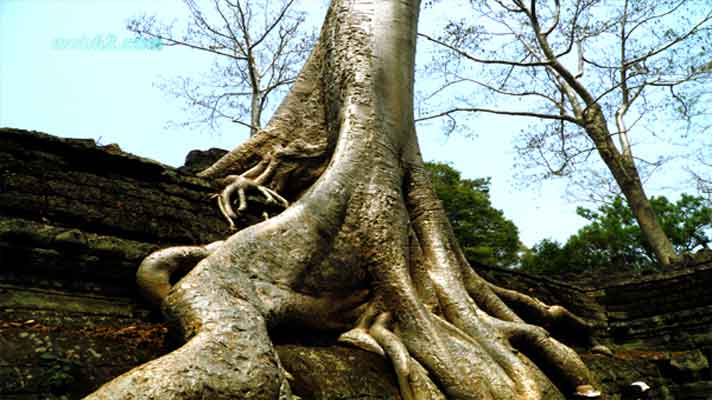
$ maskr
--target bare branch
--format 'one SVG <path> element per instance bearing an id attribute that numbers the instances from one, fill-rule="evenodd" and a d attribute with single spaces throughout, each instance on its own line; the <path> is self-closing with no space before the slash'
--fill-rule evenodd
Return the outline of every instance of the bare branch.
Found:
<path id="1" fill-rule="evenodd" d="M 137 34 L 161 40 L 165 46 L 175 46 L 179 45 L 194 49 L 211 53 L 218 55 L 228 57 L 237 60 L 245 60 L 246 58 L 227 53 L 221 52 L 215 48 L 207 47 L 179 40 L 159 34 L 152 33 L 152 32 L 135 29 L 134 28 L 133 32 Z"/>
<path id="2" fill-rule="evenodd" d="M 231 27 L 231 24 L 225 16 L 221 9 L 219 4 L 219 0 L 214 0 L 215 7 L 222 19 L 231 36 L 234 43 L 241 50 L 243 54 L 248 55 L 244 51 L 239 39 Z"/>
<path id="3" fill-rule="evenodd" d="M 283 7 L 279 13 L 274 19 L 272 24 L 267 27 L 264 32 L 260 37 L 256 39 L 252 45 L 253 48 L 257 46 L 265 40 L 265 39 L 280 22 L 283 21 L 286 13 L 291 6 L 294 0 L 289 0 Z"/>
<path id="4" fill-rule="evenodd" d="M 197 21 L 197 26 L 201 29 L 204 36 L 209 38 L 217 42 L 217 38 L 222 38 L 226 39 L 231 43 L 240 43 L 235 41 L 232 37 L 223 33 L 211 26 L 211 25 L 204 17 L 202 13 L 194 1 L 190 0 L 184 0 L 184 2 L 187 6 L 193 18 L 193 21 Z"/>
<path id="5" fill-rule="evenodd" d="M 538 92 L 534 91 L 517 91 L 519 92 L 505 90 L 500 87 L 495 87 L 482 81 L 466 78 L 460 78 L 457 82 L 469 82 L 478 86 L 480 86 L 498 94 L 511 97 L 538 97 L 543 99 L 551 103 L 561 110 L 564 110 L 562 103 L 555 99 L 543 93 Z"/>
<path id="6" fill-rule="evenodd" d="M 517 6 L 519 8 L 510 8 L 509 6 L 505 5 L 503 1 L 499 0 L 495 0 L 495 2 L 499 4 L 502 8 L 510 12 L 519 13 L 520 13 L 524 12 L 523 8 L 524 8 L 523 2 L 522 4 L 520 0 L 514 0 L 514 2 Z"/>
<path id="7" fill-rule="evenodd" d="M 682 43 L 688 38 L 697 32 L 699 28 L 708 22 L 712 21 L 712 12 L 708 14 L 696 24 L 692 28 L 682 35 L 672 40 L 666 44 L 656 49 L 652 50 L 647 53 L 626 62 L 625 63 L 626 66 L 631 66 L 637 64 L 657 55 L 673 47 Z"/>
<path id="8" fill-rule="evenodd" d="M 660 19 L 669 15 L 670 15 L 676 11 L 683 5 L 688 1 L 686 0 L 681 0 L 675 5 L 670 9 L 659 14 L 653 15 L 647 18 L 644 18 L 636 23 L 629 31 L 625 39 L 627 40 L 637 29 L 654 20 Z"/>
<path id="9" fill-rule="evenodd" d="M 236 123 L 240 125 L 244 126 L 248 128 L 252 131 L 254 130 L 258 130 L 259 128 L 254 126 L 250 124 L 235 118 L 234 117 L 231 121 L 231 122 Z"/>
<path id="10" fill-rule="evenodd" d="M 584 58 L 583 49 L 581 41 L 576 41 L 577 52 L 578 60 L 578 69 L 576 74 L 574 77 L 575 79 L 579 79 L 583 77 L 584 71 Z"/>
<path id="11" fill-rule="evenodd" d="M 576 124 L 580 124 L 583 122 L 578 119 L 567 115 L 556 115 L 532 112 L 520 111 L 513 111 L 493 109 L 483 108 L 454 108 L 443 112 L 422 117 L 415 119 L 415 123 L 448 116 L 448 117 L 455 113 L 468 112 L 473 113 L 480 112 L 503 115 L 537 118 L 551 120 L 561 120 Z"/>
<path id="12" fill-rule="evenodd" d="M 560 6 L 560 0 L 554 0 L 555 5 L 555 9 L 554 20 L 551 27 L 544 32 L 544 36 L 549 36 L 556 28 L 559 24 L 560 14 L 561 11 Z"/>
<path id="13" fill-rule="evenodd" d="M 706 8 L 692 9 L 698 4 L 690 0 L 601 2 L 597 0 L 576 0 L 561 5 L 559 0 L 494 0 L 484 2 L 471 1 L 475 15 L 469 22 L 456 22 L 457 29 L 448 32 L 449 36 L 435 39 L 423 34 L 419 36 L 446 49 L 459 63 L 442 63 L 447 83 L 427 96 L 445 98 L 454 90 L 443 95 L 445 89 L 464 82 L 486 89 L 487 101 L 464 101 L 419 117 L 418 122 L 444 117 L 451 118 L 464 112 L 481 112 L 511 116 L 538 118 L 544 121 L 525 133 L 530 151 L 525 156 L 531 162 L 555 174 L 571 171 L 593 154 L 598 154 L 618 185 L 643 187 L 633 154 L 639 141 L 636 133 L 644 130 L 646 121 L 660 128 L 660 121 L 670 113 L 682 112 L 688 127 L 693 125 L 692 118 L 709 118 L 702 110 L 710 94 L 703 86 L 712 75 L 712 70 L 700 66 L 708 60 L 695 59 L 695 55 L 707 53 L 712 30 L 712 12 Z M 522 110 L 510 110 L 513 97 L 535 101 L 524 105 Z"/>
<path id="14" fill-rule="evenodd" d="M 269 9 L 270 0 L 261 0 L 246 2 L 242 0 L 211 0 L 205 10 L 196 0 L 183 0 L 189 19 L 186 33 L 180 37 L 173 34 L 172 26 L 154 24 L 155 17 L 136 19 L 129 23 L 129 29 L 139 35 L 158 39 L 167 46 L 182 46 L 218 56 L 210 73 L 204 74 L 210 81 L 191 83 L 190 87 L 185 80 L 181 91 L 180 86 L 173 90 L 165 86 L 161 89 L 186 101 L 187 109 L 205 116 L 187 123 L 204 122 L 214 129 L 216 120 L 225 119 L 250 128 L 253 132 L 259 128 L 262 113 L 268 102 L 267 96 L 273 94 L 276 89 L 293 83 L 296 72 L 308 53 L 308 46 L 303 45 L 309 36 L 300 32 L 303 17 L 292 18 L 289 11 L 294 0 L 280 0 L 276 13 Z M 254 24 L 254 9 L 263 10 L 265 20 L 263 25 Z M 252 114 L 249 123 L 241 121 L 248 114 Z M 253 43 L 251 34 L 258 38 Z M 263 73 L 270 79 L 262 79 Z"/>
<path id="15" fill-rule="evenodd" d="M 537 67 L 549 65 L 551 63 L 545 62 L 540 62 L 528 63 L 505 60 L 498 60 L 484 59 L 473 56 L 466 52 L 440 40 L 434 38 L 426 34 L 418 33 L 418 36 L 422 37 L 432 42 L 448 49 L 467 59 L 478 63 L 487 64 L 491 64 L 508 65 L 518 67 Z"/>

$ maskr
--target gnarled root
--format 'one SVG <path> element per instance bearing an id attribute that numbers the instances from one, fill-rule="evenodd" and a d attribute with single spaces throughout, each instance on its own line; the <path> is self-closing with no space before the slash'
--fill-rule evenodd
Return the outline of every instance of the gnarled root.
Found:
<path id="1" fill-rule="evenodd" d="M 382 314 L 363 316 L 356 328 L 341 337 L 364 348 L 373 348 L 374 341 L 393 362 L 404 399 L 417 395 L 410 384 L 411 358 L 418 360 L 430 374 L 432 380 L 449 398 L 536 399 L 560 398 L 550 381 L 554 383 L 567 395 L 592 398 L 600 397 L 600 392 L 594 389 L 589 371 L 574 351 L 552 338 L 544 328 L 527 324 L 508 307 L 498 294 L 503 292 L 474 274 L 462 256 L 439 203 L 433 193 L 416 156 L 411 166 L 407 197 L 409 219 L 415 232 L 415 241 L 419 251 L 407 251 L 407 234 L 393 234 L 393 226 L 408 226 L 399 222 L 399 207 L 383 195 L 383 206 L 371 205 L 374 209 L 387 210 L 390 217 L 374 215 L 369 227 L 381 226 L 383 230 L 374 234 L 378 239 L 392 238 L 390 250 L 378 253 L 371 270 L 378 287 L 387 288 L 383 293 Z M 586 322 L 559 308 L 536 303 L 537 311 L 546 311 L 546 316 L 562 317 L 586 327 Z M 409 263 L 417 262 L 421 267 L 402 268 L 408 265 L 408 253 L 413 255 Z M 394 316 L 395 330 L 388 329 L 390 315 Z M 545 377 L 537 366 L 542 367 L 549 377 Z M 365 326 L 371 319 L 373 324 L 367 330 Z"/>
<path id="2" fill-rule="evenodd" d="M 142 268 L 145 274 L 152 271 L 161 275 L 188 261 L 210 253 L 171 289 L 162 300 L 164 312 L 177 331 L 177 335 L 185 340 L 185 344 L 176 350 L 130 371 L 105 384 L 88 399 L 195 399 L 200 398 L 223 399 L 263 399 L 279 397 L 286 400 L 290 395 L 289 386 L 269 337 L 263 307 L 257 296 L 252 295 L 255 291 L 255 282 L 249 275 L 233 268 L 226 262 L 230 254 L 227 241 L 202 247 L 168 249 L 152 254 L 154 262 L 143 263 Z M 161 299 L 158 292 L 153 300 Z"/>
<path id="3" fill-rule="evenodd" d="M 244 212 L 247 208 L 246 190 L 251 188 L 259 191 L 265 198 L 268 203 L 278 204 L 285 208 L 289 207 L 289 201 L 279 194 L 286 185 L 288 178 L 296 170 L 303 167 L 293 161 L 297 160 L 312 159 L 323 157 L 326 151 L 327 144 L 318 137 L 315 144 L 309 144 L 300 139 L 293 140 L 286 148 L 278 143 L 272 144 L 272 150 L 262 157 L 260 161 L 239 175 L 231 174 L 221 178 L 220 183 L 225 186 L 220 193 L 215 195 L 221 212 L 228 222 L 231 230 L 237 230 L 234 221 L 240 212 Z M 238 196 L 238 207 L 236 211 L 233 207 L 231 201 L 236 191 Z M 270 218 L 266 214 L 265 219 Z"/>
<path id="4" fill-rule="evenodd" d="M 593 331 L 606 329 L 606 325 L 604 322 L 587 320 L 578 316 L 562 306 L 558 305 L 548 305 L 538 299 L 516 291 L 500 287 L 491 283 L 487 283 L 494 293 L 506 303 L 514 306 L 526 313 L 527 317 L 530 318 L 532 323 L 545 326 L 553 326 L 574 333 L 586 341 L 592 351 L 601 354 L 612 355 L 612 351 L 606 346 L 598 342 Z"/>
<path id="5" fill-rule="evenodd" d="M 267 187 L 263 186 L 252 180 L 239 175 L 229 175 L 222 180 L 227 185 L 220 194 L 215 195 L 218 200 L 218 205 L 222 214 L 227 220 L 231 230 L 237 230 L 233 220 L 238 217 L 238 213 L 245 211 L 247 208 L 247 203 L 245 190 L 249 188 L 255 188 L 263 195 L 268 203 L 276 203 L 280 204 L 285 208 L 289 206 L 289 202 L 276 192 Z M 237 211 L 234 210 L 231 204 L 233 195 L 236 190 L 238 194 L 239 204 Z"/>
<path id="6" fill-rule="evenodd" d="M 374 337 L 369 333 L 369 329 L 377 315 L 378 311 L 373 302 L 368 304 L 368 305 L 363 313 L 359 318 L 355 327 L 347 332 L 343 333 L 339 338 L 339 342 L 348 344 L 385 357 L 385 351 Z"/>
<path id="7" fill-rule="evenodd" d="M 530 359 L 552 372 L 550 379 L 557 380 L 568 393 L 579 398 L 598 398 L 602 394 L 592 386 L 586 367 L 572 350 L 555 340 L 542 328 L 524 323 L 503 321 L 479 312 L 475 313 L 480 328 L 478 333 L 468 332 L 457 327 L 441 316 L 430 314 L 428 318 L 434 323 L 434 337 L 429 337 L 427 342 L 407 340 L 399 330 L 398 323 L 393 321 L 391 313 L 381 313 L 374 317 L 374 307 L 369 307 L 355 328 L 341 336 L 339 340 L 387 357 L 393 364 L 403 399 L 445 399 L 442 389 L 452 398 L 470 398 L 466 391 L 468 387 L 474 394 L 493 393 L 492 399 L 540 399 L 557 398 L 556 390 L 546 385 L 547 379 L 542 376 Z M 424 352 L 442 353 L 434 359 L 441 359 L 449 353 L 457 354 L 459 358 L 450 359 L 451 372 L 462 379 L 463 388 L 450 387 L 436 369 L 433 377 L 417 359 Z M 447 343 L 444 348 L 433 349 L 435 342 Z M 427 355 L 423 362 L 433 362 Z"/>
<path id="8" fill-rule="evenodd" d="M 146 257 L 142 262 L 139 267 L 136 274 L 137 283 L 140 289 L 141 294 L 152 304 L 157 308 L 159 308 L 172 287 L 172 279 L 178 274 L 184 274 L 191 270 L 197 263 L 211 254 L 224 242 L 222 241 L 218 241 L 202 246 L 184 246 L 167 248 L 155 252 Z"/>
<path id="9" fill-rule="evenodd" d="M 384 350 L 393 364 L 397 378 L 401 394 L 404 400 L 427 400 L 446 399 L 442 393 L 428 376 L 427 370 L 414 359 L 413 359 L 408 351 L 407 347 L 399 337 L 387 327 L 391 322 L 391 315 L 388 313 L 381 313 L 375 320 L 369 331 L 371 335 L 380 345 Z"/>
<path id="10" fill-rule="evenodd" d="M 358 321 L 355 327 L 339 337 L 339 341 L 388 358 L 393 364 L 401 394 L 404 400 L 424 400 L 429 399 L 433 400 L 446 399 L 442 393 L 429 377 L 427 371 L 418 361 L 411 357 L 405 344 L 390 328 L 392 324 L 392 317 L 390 313 L 381 313 L 376 316 L 377 310 L 374 303 L 370 303 Z"/>

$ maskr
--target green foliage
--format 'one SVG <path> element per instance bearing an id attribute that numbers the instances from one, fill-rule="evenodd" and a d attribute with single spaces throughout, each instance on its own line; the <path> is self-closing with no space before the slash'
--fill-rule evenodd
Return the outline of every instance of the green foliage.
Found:
<path id="1" fill-rule="evenodd" d="M 520 265 L 521 269 L 527 272 L 537 274 L 543 274 L 562 271 L 562 266 L 568 265 L 567 254 L 563 251 L 562 246 L 559 242 L 549 239 L 545 239 L 535 244 L 531 249 L 526 250 L 521 256 Z"/>
<path id="2" fill-rule="evenodd" d="M 658 268 L 652 250 L 645 241 L 629 207 L 625 201 L 619 197 L 609 204 L 604 205 L 595 210 L 578 207 L 577 213 L 590 222 L 567 240 L 564 245 L 548 240 L 541 241 L 522 257 L 521 265 L 523 270 L 535 273 L 549 273 L 578 272 L 610 269 L 649 270 Z M 711 240 L 712 226 L 712 209 L 704 198 L 683 194 L 679 200 L 673 203 L 663 196 L 651 198 L 651 204 L 656 213 L 663 228 L 678 253 L 688 253 L 702 247 L 708 247 Z"/>
<path id="3" fill-rule="evenodd" d="M 469 262 L 499 266 L 508 266 L 516 263 L 519 246 L 518 228 L 512 222 L 505 218 L 502 212 L 492 207 L 489 195 L 490 178 L 481 178 L 472 180 L 462 178 L 460 173 L 447 164 L 441 163 L 425 163 L 431 175 L 434 190 L 442 202 L 455 234 Z"/>

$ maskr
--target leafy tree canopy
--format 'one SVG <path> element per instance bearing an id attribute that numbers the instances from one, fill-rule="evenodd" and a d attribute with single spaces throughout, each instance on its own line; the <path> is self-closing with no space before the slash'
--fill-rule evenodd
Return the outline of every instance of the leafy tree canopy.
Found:
<path id="1" fill-rule="evenodd" d="M 489 196 L 490 178 L 467 179 L 462 178 L 459 172 L 446 163 L 425 163 L 431 175 L 434 190 L 442 202 L 457 238 L 468 260 L 472 263 L 499 266 L 506 266 L 514 264 L 517 260 L 517 252 L 519 248 L 518 230 L 512 221 L 506 219 L 501 211 L 492 207 Z"/>
<path id="2" fill-rule="evenodd" d="M 563 245 L 551 240 L 544 240 L 538 243 L 526 254 L 522 257 L 522 268 L 527 272 L 542 273 L 580 272 L 616 268 L 614 269 L 644 270 L 657 269 L 652 251 L 643 238 L 630 209 L 622 198 L 618 197 L 612 203 L 603 205 L 596 210 L 579 207 L 577 213 L 588 220 L 589 224 L 582 228 Z M 712 209 L 705 198 L 683 194 L 678 201 L 672 202 L 663 196 L 651 198 L 652 207 L 658 215 L 664 230 L 678 253 L 688 253 L 701 248 L 708 248 L 712 237 Z"/>

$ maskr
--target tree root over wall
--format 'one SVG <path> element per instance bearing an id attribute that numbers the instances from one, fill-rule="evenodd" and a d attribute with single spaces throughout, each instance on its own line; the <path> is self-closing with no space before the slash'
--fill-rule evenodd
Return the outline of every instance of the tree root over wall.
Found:
<path id="1" fill-rule="evenodd" d="M 269 330 L 279 326 L 341 330 L 341 341 L 387 357 L 393 364 L 403 399 L 544 399 L 598 396 L 589 372 L 575 352 L 550 336 L 543 328 L 526 322 L 507 305 L 513 303 L 540 324 L 553 319 L 585 331 L 592 327 L 560 307 L 550 307 L 527 296 L 488 284 L 470 267 L 459 248 L 443 210 L 432 189 L 417 145 L 412 112 L 413 74 L 418 1 L 335 0 L 331 6 L 318 43 L 296 83 L 266 128 L 199 174 L 217 181 L 225 188 L 218 197 L 219 208 L 230 222 L 247 207 L 244 191 L 254 190 L 288 207 L 278 215 L 237 232 L 223 241 L 196 247 L 167 248 L 146 258 L 139 271 L 139 282 L 147 296 L 162 309 L 186 342 L 179 349 L 130 371 L 101 387 L 88 398 L 223 399 L 290 399 L 289 375 L 282 367 L 269 336 Z M 191 271 L 173 286 L 169 279 L 179 268 Z"/>

